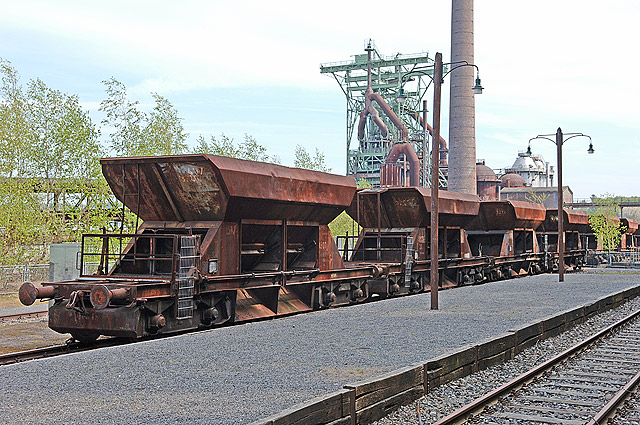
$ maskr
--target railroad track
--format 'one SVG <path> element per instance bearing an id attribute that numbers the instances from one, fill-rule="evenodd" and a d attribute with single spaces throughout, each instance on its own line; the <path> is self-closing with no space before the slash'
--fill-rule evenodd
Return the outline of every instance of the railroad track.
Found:
<path id="1" fill-rule="evenodd" d="M 39 311 L 27 312 L 11 314 L 6 314 L 0 315 L 0 323 L 17 320 L 23 319 L 34 318 L 46 317 L 48 314 L 48 310 L 43 311 Z"/>
<path id="2" fill-rule="evenodd" d="M 433 425 L 462 424 L 523 424 L 536 423 L 572 425 L 585 424 L 593 425 L 606 423 L 610 418 L 617 417 L 613 423 L 632 424 L 640 419 L 638 386 L 640 376 L 640 309 L 625 318 L 551 359 L 438 421 Z M 626 415 L 632 419 L 621 419 Z"/>
<path id="3" fill-rule="evenodd" d="M 617 410 L 613 419 L 608 423 L 612 425 L 634 425 L 640 423 L 640 392 L 636 386 L 636 389 L 628 394 L 628 398 L 620 406 Z"/>
<path id="4" fill-rule="evenodd" d="M 64 354 L 75 353 L 99 348 L 122 345 L 132 341 L 110 337 L 108 338 L 100 339 L 92 343 L 87 344 L 76 342 L 69 340 L 66 344 L 33 349 L 17 352 L 4 354 L 0 355 L 0 366 L 9 364 L 22 362 L 36 359 L 52 357 Z"/>

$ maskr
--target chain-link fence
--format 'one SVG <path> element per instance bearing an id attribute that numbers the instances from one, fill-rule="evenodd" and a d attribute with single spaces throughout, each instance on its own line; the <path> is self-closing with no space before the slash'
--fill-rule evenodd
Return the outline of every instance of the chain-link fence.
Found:
<path id="1" fill-rule="evenodd" d="M 27 281 L 36 281 L 34 282 L 47 281 L 49 278 L 49 264 L 38 264 L 34 265 L 22 265 L 0 266 L 0 288 L 5 289 L 5 290 L 10 287 L 19 285 Z"/>
<path id="2" fill-rule="evenodd" d="M 640 252 L 636 251 L 607 252 L 609 251 L 588 251 L 587 256 L 587 265 L 595 266 L 604 265 L 607 267 L 628 268 L 640 268 Z"/>

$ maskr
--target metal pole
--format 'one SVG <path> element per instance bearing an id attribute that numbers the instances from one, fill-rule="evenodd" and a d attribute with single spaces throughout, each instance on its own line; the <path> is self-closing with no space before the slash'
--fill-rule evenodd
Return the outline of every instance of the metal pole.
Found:
<path id="1" fill-rule="evenodd" d="M 562 177 L 562 154 L 563 134 L 561 128 L 559 127 L 556 134 L 557 153 L 558 191 L 558 256 L 559 260 L 558 265 L 558 276 L 559 282 L 564 282 L 564 243 L 563 220 L 563 200 Z"/>
<path id="2" fill-rule="evenodd" d="M 427 187 L 427 156 L 428 154 L 426 146 L 427 146 L 427 100 L 423 100 L 423 144 L 422 165 L 423 187 Z"/>
<path id="3" fill-rule="evenodd" d="M 438 298 L 439 278 L 438 255 L 439 199 L 439 150 L 440 128 L 441 88 L 443 70 L 442 59 L 442 53 L 436 53 L 435 59 L 434 78 L 434 99 L 433 122 L 432 146 L 431 169 L 431 211 L 430 252 L 430 286 L 431 310 L 438 310 Z"/>

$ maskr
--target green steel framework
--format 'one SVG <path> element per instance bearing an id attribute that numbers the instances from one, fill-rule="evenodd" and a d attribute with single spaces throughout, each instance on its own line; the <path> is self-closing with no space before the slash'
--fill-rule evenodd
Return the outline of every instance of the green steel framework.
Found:
<path id="1" fill-rule="evenodd" d="M 423 102 L 433 74 L 434 60 L 425 53 L 406 55 L 399 54 L 389 57 L 384 57 L 369 43 L 364 50 L 371 50 L 371 72 L 372 90 L 381 95 L 408 129 L 409 140 L 422 161 L 423 151 L 427 152 L 426 163 L 423 168 L 427 172 L 421 174 L 422 185 L 428 187 L 430 183 L 430 135 L 424 131 L 419 121 L 423 114 Z M 380 165 L 384 162 L 394 143 L 399 142 L 399 131 L 385 114 L 375 105 L 388 128 L 387 138 L 383 139 L 379 130 L 372 120 L 368 119 L 363 140 L 358 141 L 358 149 L 350 149 L 359 116 L 365 105 L 365 92 L 367 85 L 368 53 L 356 55 L 352 61 L 321 64 L 320 69 L 321 74 L 331 74 L 340 86 L 347 99 L 346 132 L 347 175 L 365 179 L 374 186 L 378 186 L 380 182 Z M 446 187 L 446 168 L 440 172 L 440 187 Z M 401 93 L 405 99 L 404 103 L 397 100 Z"/>

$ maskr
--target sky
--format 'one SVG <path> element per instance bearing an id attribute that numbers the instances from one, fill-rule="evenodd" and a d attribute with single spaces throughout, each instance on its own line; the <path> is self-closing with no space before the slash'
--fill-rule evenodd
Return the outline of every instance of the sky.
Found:
<path id="1" fill-rule="evenodd" d="M 152 1 L 148 0 L 74 1 L 0 0 L 0 58 L 10 61 L 25 83 L 38 77 L 50 87 L 77 96 L 98 124 L 102 118 L 97 108 L 105 96 L 103 81 L 113 77 L 125 84 L 131 99 L 139 100 L 143 108 L 152 108 L 152 91 L 169 99 L 177 109 L 193 146 L 198 135 L 226 135 L 240 142 L 248 133 L 286 165 L 293 165 L 295 148 L 299 143 L 310 151 L 321 150 L 333 172 L 343 174 L 346 168 L 346 100 L 336 81 L 318 71 L 321 63 L 347 61 L 364 52 L 365 41 L 372 38 L 383 55 L 442 52 L 445 63 L 450 57 L 451 1 L 433 0 L 394 2 L 296 1 Z M 606 3 L 587 0 L 481 0 L 474 3 L 475 63 L 479 67 L 484 93 L 476 98 L 476 155 L 494 169 L 509 167 L 533 136 L 563 131 L 585 133 L 592 137 L 595 153 L 587 156 L 588 138 L 573 138 L 563 147 L 563 182 L 572 188 L 575 198 L 587 198 L 593 194 L 640 195 L 640 82 L 637 76 L 640 60 L 635 48 L 639 40 L 640 2 L 633 0 L 613 0 Z M 531 149 L 555 166 L 556 146 L 548 140 L 534 140 Z M 448 136 L 448 84 L 443 84 L 442 136 Z"/>

